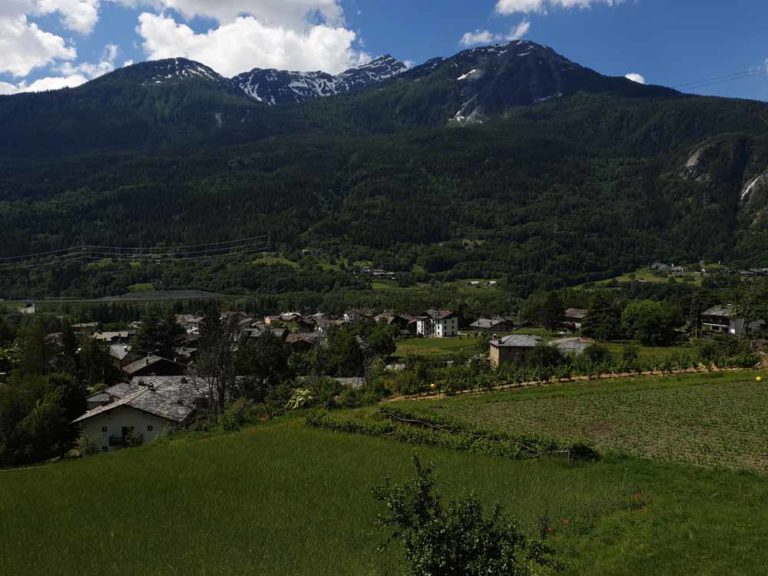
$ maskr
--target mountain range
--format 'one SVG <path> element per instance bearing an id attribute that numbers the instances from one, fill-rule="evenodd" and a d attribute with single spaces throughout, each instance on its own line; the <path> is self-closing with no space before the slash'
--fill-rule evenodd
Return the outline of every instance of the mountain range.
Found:
<path id="1" fill-rule="evenodd" d="M 225 91 L 243 95 L 261 103 L 272 105 L 306 102 L 317 98 L 344 94 L 363 89 L 398 75 L 407 70 L 406 65 L 387 54 L 337 75 L 333 75 L 320 71 L 305 72 L 258 68 L 228 79 L 203 64 L 184 58 L 176 58 L 135 64 L 107 76 L 107 81 L 122 79 L 148 86 L 155 86 L 188 81 L 195 81 L 208 83 Z"/>
<path id="2" fill-rule="evenodd" d="M 74 89 L 0 97 L 0 258 L 82 244 L 150 246 L 215 242 L 269 233 L 277 250 L 288 253 L 307 248 L 327 256 L 369 261 L 402 273 L 450 278 L 503 277 L 514 293 L 607 277 L 655 260 L 680 262 L 723 261 L 742 266 L 768 266 L 768 105 L 761 102 L 695 96 L 600 74 L 534 42 L 519 41 L 473 49 L 409 68 L 389 55 L 337 75 L 257 69 L 228 79 L 203 64 L 180 58 L 142 63 L 123 68 Z M 136 283 L 242 292 L 300 289 L 293 279 L 286 286 L 247 266 L 233 266 L 226 275 L 198 265 L 194 276 L 177 268 L 88 268 L 77 262 L 71 272 L 24 271 L 0 276 L 0 294 L 106 294 Z M 324 284 L 327 288 L 344 281 L 344 274 Z"/>
<path id="3" fill-rule="evenodd" d="M 206 65 L 183 58 L 144 62 L 120 69 L 74 89 L 0 97 L 0 123 L 5 128 L 0 137 L 0 149 L 12 154 L 27 150 L 33 154 L 56 149 L 59 145 L 67 150 L 183 144 L 223 136 L 215 133 L 224 128 L 227 137 L 237 141 L 314 129 L 337 132 L 342 124 L 318 117 L 319 106 L 299 110 L 264 110 L 288 104 L 311 104 L 331 96 L 361 96 L 357 101 L 334 99 L 336 108 L 376 105 L 377 109 L 366 111 L 367 119 L 343 120 L 345 131 L 373 131 L 482 122 L 517 107 L 565 99 L 577 93 L 610 94 L 627 98 L 674 98 L 680 94 L 667 88 L 639 85 L 624 78 L 606 77 L 572 62 L 548 48 L 524 40 L 503 45 L 466 50 L 450 58 L 436 58 L 410 69 L 389 55 L 335 76 L 322 72 L 301 72 L 255 69 L 228 80 Z"/>

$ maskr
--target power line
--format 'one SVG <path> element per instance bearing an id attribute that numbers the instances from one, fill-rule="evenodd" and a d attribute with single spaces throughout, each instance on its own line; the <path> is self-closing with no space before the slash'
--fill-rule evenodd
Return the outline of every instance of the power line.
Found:
<path id="1" fill-rule="evenodd" d="M 0 271 L 19 270 L 30 270 L 79 261 L 99 261 L 103 260 L 132 261 L 144 260 L 154 262 L 170 262 L 189 261 L 250 255 L 265 252 L 269 247 L 269 235 L 262 235 L 248 238 L 214 243 L 181 246 L 176 248 L 148 248 L 82 245 L 63 249 L 7 257 L 0 259 Z"/>
<path id="2" fill-rule="evenodd" d="M 764 69 L 752 68 L 753 69 L 746 70 L 736 73 L 712 78 L 705 80 L 683 84 L 676 87 L 676 89 L 686 89 L 688 90 L 701 88 L 740 80 L 763 75 L 766 71 Z"/>
<path id="3" fill-rule="evenodd" d="M 153 251 L 176 252 L 215 247 L 220 246 L 226 246 L 260 240 L 269 239 L 267 234 L 248 238 L 226 241 L 204 244 L 179 246 L 175 248 L 165 247 L 149 247 L 145 248 L 139 247 L 125 247 L 103 246 L 85 245 L 82 247 L 86 249 L 103 250 L 128 251 Z"/>
<path id="4" fill-rule="evenodd" d="M 0 257 L 0 263 L 7 261 L 17 260 L 24 259 L 29 259 L 54 255 L 60 254 L 72 251 L 74 248 L 66 248 L 62 249 L 54 250 L 49 251 L 23 255 L 18 256 L 4 257 Z"/>

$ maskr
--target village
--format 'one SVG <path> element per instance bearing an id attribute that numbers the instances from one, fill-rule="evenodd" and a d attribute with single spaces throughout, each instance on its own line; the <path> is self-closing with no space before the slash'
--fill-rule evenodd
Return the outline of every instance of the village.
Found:
<path id="1" fill-rule="evenodd" d="M 235 351 L 266 335 L 280 344 L 292 358 L 307 358 L 313 350 L 327 347 L 329 334 L 346 327 L 376 326 L 392 341 L 380 356 L 384 370 L 393 374 L 409 370 L 418 356 L 396 354 L 398 345 L 407 349 L 409 343 L 420 343 L 422 353 L 426 346 L 439 346 L 451 340 L 462 345 L 463 355 L 431 356 L 430 366 L 449 369 L 458 363 L 474 363 L 496 372 L 529 365 L 531 358 L 547 347 L 555 351 L 555 359 L 545 359 L 543 364 L 572 366 L 577 357 L 588 355 L 591 362 L 604 363 L 611 350 L 582 332 L 589 317 L 588 309 L 569 308 L 564 310 L 548 332 L 543 326 L 502 317 L 478 318 L 468 322 L 450 310 L 430 309 L 417 315 L 360 309 L 351 309 L 337 317 L 328 314 L 288 312 L 256 318 L 241 312 L 222 312 L 220 320 L 232 326 L 230 347 Z M 170 337 L 174 345 L 165 351 L 137 349 L 135 342 L 143 323 L 134 321 L 123 330 L 102 331 L 98 323 L 75 324 L 72 328 L 78 337 L 92 339 L 105 349 L 119 375 L 119 383 L 106 387 L 100 386 L 87 399 L 87 411 L 73 421 L 88 445 L 106 451 L 152 441 L 190 423 L 194 416 L 210 404 L 212 382 L 198 369 L 197 362 L 205 315 L 177 313 Z M 739 337 L 759 332 L 765 323 L 737 317 L 732 306 L 721 305 L 705 310 L 700 317 L 700 329 L 706 334 Z M 329 374 L 342 388 L 359 389 L 366 385 L 372 355 L 367 353 L 369 346 L 365 337 L 357 334 L 355 341 L 362 352 L 359 363 L 343 372 Z M 298 382 L 318 376 L 318 371 L 298 362 L 293 374 Z M 759 340 L 754 342 L 755 350 L 761 352 L 765 345 Z M 247 378 L 246 374 L 235 374 L 234 378 Z M 539 368 L 547 368 L 537 359 Z"/>

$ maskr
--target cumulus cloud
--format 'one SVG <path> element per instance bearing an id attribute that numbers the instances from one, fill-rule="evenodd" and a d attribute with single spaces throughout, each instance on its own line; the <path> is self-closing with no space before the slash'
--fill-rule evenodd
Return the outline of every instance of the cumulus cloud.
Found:
<path id="1" fill-rule="evenodd" d="M 640 84 L 646 84 L 646 80 L 644 76 L 638 73 L 629 73 L 624 76 L 629 80 Z"/>
<path id="2" fill-rule="evenodd" d="M 230 76 L 255 68 L 283 68 L 299 70 L 322 70 L 335 73 L 370 60 L 366 54 L 355 49 L 356 33 L 341 26 L 333 26 L 325 24 L 307 25 L 298 30 L 287 26 L 267 24 L 252 16 L 241 16 L 232 21 L 200 34 L 166 14 L 154 14 L 146 12 L 140 15 L 138 31 L 143 40 L 143 47 L 150 60 L 182 56 L 199 61 L 225 75 Z"/>
<path id="3" fill-rule="evenodd" d="M 512 30 L 510 36 L 507 38 L 510 40 L 519 40 L 526 36 L 530 30 L 531 24 L 529 20 L 523 20 Z"/>
<path id="4" fill-rule="evenodd" d="M 29 84 L 25 81 L 15 84 L 0 82 L 0 95 L 5 95 L 26 92 L 37 92 L 67 88 L 73 88 L 81 85 L 90 80 L 114 70 L 119 52 L 119 46 L 109 43 L 105 48 L 101 59 L 97 62 L 90 63 L 86 62 L 76 64 L 65 62 L 53 68 L 60 75 L 41 78 Z"/>
<path id="5" fill-rule="evenodd" d="M 42 29 L 35 23 L 30 21 L 29 17 L 57 14 L 60 18 L 63 26 L 69 30 L 84 34 L 91 32 L 98 21 L 99 15 L 100 0 L 2 0 L 0 6 L 0 72 L 20 78 L 29 75 L 34 69 L 49 65 L 55 62 L 76 60 L 77 54 L 76 48 L 60 36 Z M 6 82 L 1 89 L 6 93 L 14 85 Z"/>
<path id="6" fill-rule="evenodd" d="M 233 75 L 259 66 L 302 70 L 323 70 L 334 73 L 370 61 L 356 32 L 346 27 L 341 0 L 0 0 L 0 72 L 22 80 L 37 68 L 49 67 L 49 76 L 33 82 L 8 80 L 0 84 L 0 93 L 5 93 L 77 85 L 113 69 L 115 58 L 107 55 L 99 62 L 77 63 L 77 51 L 72 41 L 42 29 L 29 19 L 37 16 L 56 15 L 65 29 L 81 34 L 90 33 L 98 23 L 100 11 L 107 3 L 146 8 L 139 17 L 137 31 L 144 51 L 149 59 L 183 56 L 198 60 L 227 75 Z M 197 18 L 211 25 L 207 32 L 198 33 L 190 27 L 189 21 Z"/>
<path id="7" fill-rule="evenodd" d="M 75 48 L 67 43 L 62 37 L 40 29 L 37 24 L 29 21 L 28 14 L 32 13 L 34 7 L 30 0 L 3 0 L 0 4 L 0 72 L 10 74 L 17 77 L 27 76 L 33 69 L 47 65 L 57 60 L 74 60 L 77 55 Z"/>
<path id="8" fill-rule="evenodd" d="M 6 82 L 0 82 L 0 96 L 14 94 L 18 91 L 17 86 Z"/>
<path id="9" fill-rule="evenodd" d="M 479 29 L 472 32 L 468 32 L 464 34 L 460 40 L 460 43 L 464 46 L 470 46 L 493 43 L 497 39 L 497 35 L 487 30 L 479 30 Z"/>
<path id="10" fill-rule="evenodd" d="M 91 32 L 99 20 L 99 16 L 100 0 L 33 0 L 33 14 L 37 15 L 58 14 L 63 26 L 69 30 L 82 34 L 87 34 Z"/>
<path id="11" fill-rule="evenodd" d="M 523 20 L 507 34 L 496 34 L 486 30 L 477 30 L 465 33 L 460 40 L 460 44 L 467 47 L 481 45 L 504 42 L 507 41 L 519 40 L 526 36 L 530 30 L 531 24 L 529 20 Z"/>
<path id="12" fill-rule="evenodd" d="M 554 9 L 561 8 L 565 9 L 580 8 L 588 8 L 594 5 L 601 5 L 613 6 L 622 2 L 624 0 L 497 0 L 496 7 L 496 11 L 500 14 L 507 15 L 519 13 L 543 13 L 550 9 Z"/>
<path id="13" fill-rule="evenodd" d="M 320 20 L 324 23 L 332 26 L 343 25 L 343 11 L 339 0 L 111 0 L 131 7 L 148 6 L 158 10 L 173 9 L 187 19 L 198 17 L 213 19 L 220 23 L 230 23 L 243 16 L 252 16 L 266 25 L 299 28 L 305 27 L 308 19 L 315 21 Z"/>

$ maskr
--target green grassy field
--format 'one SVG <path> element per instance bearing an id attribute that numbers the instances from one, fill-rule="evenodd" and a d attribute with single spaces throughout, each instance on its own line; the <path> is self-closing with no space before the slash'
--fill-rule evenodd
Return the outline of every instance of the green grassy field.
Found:
<path id="1" fill-rule="evenodd" d="M 507 461 L 483 456 L 413 447 L 390 441 L 305 428 L 298 417 L 235 433 L 206 437 L 192 436 L 151 446 L 33 469 L 0 472 L 0 573 L 7 575 L 70 574 L 94 575 L 141 574 L 390 575 L 403 573 L 400 549 L 376 550 L 383 536 L 373 525 L 378 510 L 369 493 L 387 474 L 397 481 L 411 475 L 410 457 L 416 450 L 426 462 L 433 463 L 441 487 L 449 496 L 474 492 L 488 505 L 500 501 L 530 534 L 538 534 L 543 524 L 549 527 L 549 539 L 564 564 L 563 574 L 612 575 L 662 574 L 681 575 L 762 574 L 768 555 L 763 536 L 768 530 L 768 481 L 755 475 L 622 458 L 574 466 L 562 460 Z"/>
<path id="2" fill-rule="evenodd" d="M 626 273 L 615 278 L 598 282 L 597 285 L 604 285 L 614 281 L 621 283 L 639 282 L 648 283 L 667 283 L 671 280 L 681 283 L 686 283 L 698 287 L 702 286 L 703 280 L 703 275 L 699 272 L 689 272 L 679 275 L 664 275 L 656 274 L 651 268 L 641 268 L 631 273 Z"/>
<path id="3" fill-rule="evenodd" d="M 404 358 L 410 355 L 432 357 L 432 358 L 460 353 L 465 354 L 475 354 L 487 352 L 481 345 L 481 340 L 473 335 L 451 338 L 415 338 L 397 341 L 397 350 L 394 356 L 398 358 Z"/>
<path id="4" fill-rule="evenodd" d="M 398 358 L 404 358 L 409 355 L 430 357 L 434 358 L 458 353 L 469 354 L 487 353 L 487 349 L 481 347 L 481 339 L 472 334 L 457 338 L 417 338 L 402 340 L 397 343 L 397 350 L 394 356 Z M 699 348 L 690 346 L 656 347 L 638 346 L 639 358 L 644 361 L 655 360 L 661 360 L 676 355 L 686 355 L 694 359 L 699 358 Z M 519 329 L 514 333 L 520 333 L 536 335 L 546 338 L 556 338 L 552 334 L 543 329 Z M 624 344 L 616 343 L 606 343 L 605 345 L 615 357 L 620 357 L 624 348 Z"/>
<path id="5" fill-rule="evenodd" d="M 710 466 L 722 466 L 768 472 L 768 385 L 756 383 L 752 372 L 738 372 L 574 383 L 432 401 L 416 401 L 396 403 L 407 410 L 432 415 L 436 414 L 486 429 L 517 433 L 528 433 L 562 439 L 589 439 L 602 450 L 626 452 L 638 456 Z"/>
<path id="6" fill-rule="evenodd" d="M 640 360 L 662 360 L 676 355 L 681 356 L 688 356 L 693 359 L 698 359 L 700 354 L 700 348 L 693 346 L 648 347 L 646 346 L 638 346 L 638 352 Z M 615 357 L 620 358 L 625 345 L 620 343 L 603 343 Z"/>
<path id="7" fill-rule="evenodd" d="M 5 574 L 401 574 L 400 549 L 381 554 L 376 550 L 385 536 L 374 526 L 378 509 L 370 490 L 388 475 L 398 480 L 410 475 L 412 448 L 393 442 L 308 429 L 295 418 L 227 435 L 191 438 L 34 469 L 0 472 L 0 573 Z M 635 487 L 618 467 L 603 465 L 572 467 L 561 461 L 518 462 L 419 448 L 423 461 L 434 463 L 440 483 L 452 494 L 475 492 L 490 505 L 499 500 L 514 511 L 528 531 L 536 531 L 540 518 L 547 517 L 555 523 L 566 517 L 572 526 L 565 539 L 593 526 L 602 516 L 628 508 Z"/>
<path id="8" fill-rule="evenodd" d="M 397 290 L 399 287 L 397 282 L 389 280 L 375 280 L 371 282 L 371 289 L 375 291 L 388 291 Z"/>

